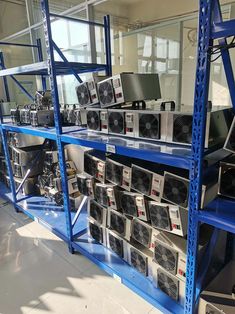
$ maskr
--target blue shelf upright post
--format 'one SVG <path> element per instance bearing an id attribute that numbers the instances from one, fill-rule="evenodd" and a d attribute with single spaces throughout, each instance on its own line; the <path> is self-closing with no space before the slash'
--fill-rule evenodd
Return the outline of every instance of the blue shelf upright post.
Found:
<path id="1" fill-rule="evenodd" d="M 108 15 L 106 16 L 104 16 L 104 26 L 105 40 L 105 44 L 106 62 L 107 66 L 106 73 L 107 76 L 112 76 L 112 64 L 111 47 L 111 43 L 110 26 L 110 16 Z"/>
<path id="2" fill-rule="evenodd" d="M 57 145 L 59 156 L 59 163 L 61 176 L 63 195 L 65 216 L 66 220 L 67 231 L 69 250 L 73 253 L 73 249 L 71 245 L 72 238 L 71 217 L 69 207 L 70 207 L 69 200 L 69 196 L 67 183 L 66 162 L 64 151 L 64 145 L 61 140 L 62 130 L 62 124 L 60 112 L 60 107 L 58 89 L 57 85 L 56 70 L 54 55 L 52 35 L 50 20 L 49 5 L 48 0 L 41 0 L 41 5 L 43 17 L 44 32 L 45 36 L 46 48 L 48 63 L 48 71 L 51 88 L 52 97 L 54 106 L 54 110 L 55 124 L 57 137 Z"/>
<path id="3" fill-rule="evenodd" d="M 199 7 L 198 40 L 197 62 L 195 86 L 194 103 L 193 129 L 192 136 L 192 157 L 190 171 L 190 179 L 188 231 L 187 264 L 186 290 L 185 305 L 185 314 L 191 314 L 195 312 L 196 302 L 197 259 L 198 241 L 200 221 L 199 216 L 199 211 L 201 207 L 202 175 L 202 170 L 204 153 L 205 135 L 208 96 L 210 77 L 210 67 L 212 60 L 213 45 L 214 39 L 219 38 L 220 50 L 232 101 L 234 109 L 235 107 L 235 85 L 233 72 L 226 37 L 235 35 L 235 20 L 231 21 L 223 22 L 220 8 L 220 4 L 218 0 L 199 0 Z"/>

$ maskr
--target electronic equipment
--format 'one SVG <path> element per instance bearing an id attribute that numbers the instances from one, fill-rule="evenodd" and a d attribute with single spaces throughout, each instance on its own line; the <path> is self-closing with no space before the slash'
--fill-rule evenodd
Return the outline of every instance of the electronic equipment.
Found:
<path id="1" fill-rule="evenodd" d="M 111 230 L 107 229 L 106 228 L 107 246 L 108 248 L 115 253 L 121 258 L 125 261 L 128 261 L 128 244 L 126 240 L 121 237 L 116 233 Z"/>
<path id="2" fill-rule="evenodd" d="M 235 153 L 235 117 L 234 117 L 226 140 L 224 147 L 224 149 L 228 150 L 230 152 Z"/>
<path id="3" fill-rule="evenodd" d="M 88 174 L 84 173 L 79 173 L 81 174 L 77 174 L 77 178 L 78 188 L 79 192 L 83 195 L 88 196 L 92 198 L 94 198 L 94 178 Z"/>
<path id="4" fill-rule="evenodd" d="M 83 199 L 83 197 L 79 192 L 75 192 L 75 193 L 69 196 L 70 206 L 70 210 L 75 211 L 77 211 Z"/>
<path id="5" fill-rule="evenodd" d="M 235 307 L 235 261 L 230 261 L 219 273 L 211 282 L 203 292 L 202 292 L 199 300 L 198 313 L 203 314 L 233 314 Z"/>
<path id="6" fill-rule="evenodd" d="M 163 175 L 162 170 L 159 171 L 156 166 L 156 170 L 160 173 L 157 173 L 141 167 L 137 165 L 132 164 L 132 178 L 131 185 L 132 189 L 133 189 L 150 197 L 154 199 L 155 200 L 160 201 L 162 195 L 163 181 Z"/>
<path id="7" fill-rule="evenodd" d="M 161 98 L 161 94 L 160 90 L 159 79 L 157 74 L 148 74 L 126 73 L 120 73 L 97 84 L 98 92 L 101 108 L 108 107 L 120 104 L 131 102 L 140 102 L 146 100 L 155 100 Z"/>
<path id="8" fill-rule="evenodd" d="M 106 231 L 105 227 L 101 226 L 100 224 L 95 221 L 91 219 L 89 219 L 88 222 L 88 235 L 95 240 L 95 241 L 104 245 L 106 245 Z"/>
<path id="9" fill-rule="evenodd" d="M 41 108 L 45 108 L 49 109 L 49 108 L 52 104 L 52 97 L 50 89 L 45 91 L 37 91 L 35 95 L 35 103 L 37 107 L 38 108 L 43 109 Z"/>
<path id="10" fill-rule="evenodd" d="M 129 241 L 130 240 L 131 232 L 131 219 L 128 217 L 127 217 L 121 213 L 111 209 L 108 210 L 107 223 L 107 227 L 111 230 L 112 230 L 122 237 Z"/>
<path id="11" fill-rule="evenodd" d="M 164 183 L 162 197 L 165 200 L 184 208 L 188 208 L 189 184 L 189 180 L 181 176 L 176 175 L 168 172 L 164 172 Z M 217 196 L 218 188 L 218 183 L 209 181 L 209 178 L 207 178 L 209 182 L 208 184 L 204 184 L 202 187 L 202 192 L 201 207 L 202 209 L 211 201 Z"/>
<path id="12" fill-rule="evenodd" d="M 133 217 L 137 217 L 142 220 L 145 221 L 149 221 L 149 217 L 148 204 L 146 199 L 145 196 L 139 193 L 127 192 L 126 191 L 120 193 L 120 206 L 122 210 L 122 211 L 125 215 Z"/>
<path id="13" fill-rule="evenodd" d="M 85 152 L 84 155 L 84 171 L 92 176 L 93 176 L 99 181 L 103 183 L 105 182 L 106 165 L 105 158 L 104 154 L 101 154 L 101 153 L 97 151 L 92 150 L 88 152 Z"/>
<path id="14" fill-rule="evenodd" d="M 104 133 L 108 133 L 108 111 L 104 109 L 92 108 L 94 109 L 88 108 L 86 110 L 86 116 L 87 128 L 90 130 L 96 131 L 100 131 Z"/>
<path id="15" fill-rule="evenodd" d="M 53 126 L 54 124 L 54 110 L 52 109 L 43 109 L 41 110 L 31 110 L 30 115 L 30 121 L 31 125 L 35 127 L 40 126 Z"/>
<path id="16" fill-rule="evenodd" d="M 106 227 L 107 219 L 107 208 L 104 207 L 97 203 L 95 200 L 89 199 L 88 202 L 88 217 L 91 218 L 98 223 L 103 226 Z"/>
<path id="17" fill-rule="evenodd" d="M 62 192 L 58 192 L 56 189 L 48 187 L 45 187 L 45 197 L 49 198 L 51 200 L 57 204 L 55 205 L 62 206 L 63 206 L 63 194 Z"/>
<path id="18" fill-rule="evenodd" d="M 154 228 L 167 231 L 168 232 L 184 237 L 187 233 L 188 219 L 188 214 L 187 210 L 178 206 L 166 203 L 159 202 L 153 201 L 149 201 L 148 204 L 149 211 L 151 223 Z"/>
<path id="19" fill-rule="evenodd" d="M 17 125 L 20 124 L 20 111 L 18 107 L 10 110 L 11 115 L 11 119 L 12 123 Z"/>
<path id="20" fill-rule="evenodd" d="M 29 169 L 31 170 L 29 174 L 28 175 L 29 178 L 36 176 L 37 176 L 42 173 L 43 169 L 43 160 L 40 160 L 36 159 L 38 160 L 34 162 L 33 167 L 32 165 L 28 165 L 22 166 L 20 164 L 14 163 L 13 166 L 13 172 L 14 176 L 20 178 L 24 178 L 24 177 Z"/>
<path id="21" fill-rule="evenodd" d="M 21 191 L 22 194 L 27 195 L 34 194 L 38 194 L 39 192 L 39 191 L 37 187 L 37 177 L 32 177 L 34 178 L 27 178 L 22 186 Z M 23 180 L 20 178 L 14 177 L 15 184 L 15 188 L 18 189 L 18 188 L 21 184 Z"/>
<path id="22" fill-rule="evenodd" d="M 12 147 L 12 158 L 13 162 L 18 164 L 22 166 L 26 166 L 32 163 L 31 167 L 32 166 L 34 166 L 34 160 L 38 158 L 39 159 L 44 160 L 44 155 L 45 155 L 44 151 L 40 145 L 38 145 L 34 146 L 21 148 Z"/>
<path id="23" fill-rule="evenodd" d="M 125 135 L 126 131 L 125 120 L 125 111 L 117 109 L 112 109 L 108 110 L 108 133 L 111 134 L 120 134 Z"/>
<path id="24" fill-rule="evenodd" d="M 76 87 L 76 91 L 78 102 L 80 106 L 81 107 L 85 107 L 89 106 L 96 105 L 100 102 L 99 101 L 97 90 L 97 83 L 108 77 L 104 76 L 93 75 L 93 77 L 80 84 Z"/>
<path id="25" fill-rule="evenodd" d="M 68 188 L 69 194 L 73 194 L 77 192 L 78 192 L 78 185 L 77 178 L 75 177 L 71 177 L 73 178 L 68 178 L 67 183 L 68 181 Z"/>
<path id="26" fill-rule="evenodd" d="M 121 157 L 123 156 L 117 156 L 113 155 L 106 158 L 106 179 L 112 183 L 118 185 L 122 188 L 128 191 L 130 191 L 131 187 L 131 162 L 126 158 Z"/>
<path id="27" fill-rule="evenodd" d="M 24 147 L 39 145 L 41 145 L 44 143 L 45 139 L 41 137 L 31 135 L 20 133 L 10 132 L 9 135 L 8 139 L 9 145 L 11 145 L 19 148 Z"/>
<path id="28" fill-rule="evenodd" d="M 99 204 L 103 206 L 108 207 L 109 203 L 109 201 L 107 191 L 107 184 L 99 183 L 97 183 L 96 182 L 94 191 L 95 199 Z"/>
<path id="29" fill-rule="evenodd" d="M 56 150 L 52 151 L 46 151 L 45 154 L 45 162 L 46 162 L 52 165 L 53 164 L 57 163 L 59 162 L 58 155 L 58 151 Z M 65 150 L 65 155 L 67 151 L 68 150 Z"/>
<path id="30" fill-rule="evenodd" d="M 167 138 L 167 142 L 179 143 L 180 144 L 191 145 L 192 141 L 192 136 L 193 112 L 185 112 L 168 112 L 168 117 Z M 228 121 L 226 116 L 229 112 L 229 109 L 224 109 L 215 111 L 207 112 L 206 127 L 205 144 L 205 148 L 211 147 L 215 145 L 224 145 L 229 129 Z"/>
<path id="31" fill-rule="evenodd" d="M 107 184 L 107 188 L 108 204 L 108 208 L 113 208 L 111 209 L 119 210 L 120 208 L 120 200 L 119 193 L 120 195 L 120 190 L 119 186 L 111 184 L 109 184 L 108 186 Z"/>
<path id="32" fill-rule="evenodd" d="M 31 124 L 30 117 L 30 112 L 31 110 L 29 106 L 28 108 L 26 107 L 22 109 L 20 109 L 20 123 L 22 124 L 29 125 Z"/>
<path id="33" fill-rule="evenodd" d="M 235 155 L 232 155 L 220 163 L 219 180 L 219 189 L 218 193 L 223 196 L 235 199 Z"/>
<path id="34" fill-rule="evenodd" d="M 163 292 L 166 294 L 175 301 L 179 302 L 182 306 L 184 305 L 185 297 L 185 281 L 181 280 L 163 269 L 158 265 L 153 263 L 153 284 Z"/>
<path id="35" fill-rule="evenodd" d="M 149 277 L 151 281 L 153 275 L 152 272 L 152 264 L 153 253 L 146 248 L 142 246 L 137 242 L 131 243 L 132 244 L 128 244 L 128 263 L 139 272 L 146 277 Z"/>
<path id="36" fill-rule="evenodd" d="M 160 232 L 153 228 L 152 227 L 152 226 L 147 223 L 142 221 L 137 218 L 133 218 L 131 225 L 131 238 L 152 251 L 154 251 L 154 240 L 157 235 Z"/>

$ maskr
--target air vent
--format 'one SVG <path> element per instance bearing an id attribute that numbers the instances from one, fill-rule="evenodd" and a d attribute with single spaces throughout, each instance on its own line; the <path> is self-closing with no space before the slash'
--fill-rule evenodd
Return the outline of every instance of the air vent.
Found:
<path id="1" fill-rule="evenodd" d="M 89 90 L 87 84 L 88 83 L 84 83 L 76 87 L 76 91 L 79 104 L 79 105 L 84 107 L 89 105 L 91 103 Z"/>
<path id="2" fill-rule="evenodd" d="M 176 301 L 178 301 L 179 297 L 179 283 L 177 279 L 170 276 L 165 272 L 159 269 L 158 268 L 157 279 L 157 283 L 159 288 L 170 297 Z"/>
<path id="3" fill-rule="evenodd" d="M 151 246 L 152 228 L 146 224 L 144 224 L 136 219 L 135 218 L 132 222 L 132 237 L 138 242 L 148 248 Z"/>
<path id="4" fill-rule="evenodd" d="M 157 204 L 151 203 L 149 205 L 150 219 L 153 227 L 171 231 L 170 230 L 172 229 L 169 215 L 169 207 L 167 206 L 162 206 Z"/>
<path id="5" fill-rule="evenodd" d="M 152 139 L 159 139 L 160 137 L 160 114 L 144 114 L 144 113 L 139 115 L 139 137 L 147 138 Z"/>
<path id="6" fill-rule="evenodd" d="M 119 238 L 114 236 L 114 235 L 110 233 L 108 234 L 109 240 L 109 245 L 111 250 L 116 253 L 119 257 L 124 258 L 124 251 L 123 244 L 123 240 Z"/>
<path id="7" fill-rule="evenodd" d="M 138 215 L 137 209 L 136 202 L 135 194 L 131 193 L 121 193 L 120 197 L 121 207 L 123 211 L 124 214 L 134 217 L 137 217 Z"/>
<path id="8" fill-rule="evenodd" d="M 176 274 L 177 270 L 177 262 L 178 256 L 177 252 L 173 251 L 169 249 L 157 242 L 155 244 L 154 254 L 154 258 L 157 263 L 166 270 L 172 273 L 172 274 Z"/>
<path id="9" fill-rule="evenodd" d="M 192 140 L 192 127 L 193 119 L 192 115 L 176 115 L 174 116 L 173 129 L 173 141 L 182 143 L 191 144 Z"/>
<path id="10" fill-rule="evenodd" d="M 87 113 L 87 123 L 88 129 L 94 130 L 96 131 L 100 131 L 100 112 L 98 111 L 92 110 L 88 110 Z"/>
<path id="11" fill-rule="evenodd" d="M 148 274 L 148 259 L 145 255 L 141 254 L 138 250 L 136 250 L 133 248 L 131 248 L 130 251 L 130 261 L 131 265 L 141 273 L 145 275 L 146 277 Z"/>
<path id="12" fill-rule="evenodd" d="M 132 188 L 146 195 L 150 195 L 152 184 L 152 173 L 146 170 L 133 165 L 132 168 Z"/>
<path id="13" fill-rule="evenodd" d="M 109 131 L 110 133 L 123 134 L 125 133 L 125 125 L 124 112 L 122 111 L 110 111 L 108 114 L 108 119 Z"/>
<path id="14" fill-rule="evenodd" d="M 124 216 L 116 214 L 113 210 L 110 214 L 110 228 L 115 231 L 119 234 L 125 236 L 126 232 L 126 221 Z"/>
<path id="15" fill-rule="evenodd" d="M 102 106 L 107 106 L 113 103 L 114 103 L 115 99 L 114 98 L 114 93 L 112 83 L 112 81 L 110 80 L 103 82 L 99 84 L 98 91 L 100 102 Z"/>

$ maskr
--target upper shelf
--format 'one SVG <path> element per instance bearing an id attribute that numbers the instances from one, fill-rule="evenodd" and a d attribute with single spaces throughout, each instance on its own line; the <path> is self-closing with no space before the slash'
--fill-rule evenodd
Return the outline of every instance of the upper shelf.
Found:
<path id="1" fill-rule="evenodd" d="M 71 74 L 71 67 L 75 72 L 80 73 L 82 73 L 94 71 L 102 71 L 106 69 L 107 69 L 107 65 L 105 64 L 83 63 L 73 62 L 66 63 L 61 61 L 57 61 L 55 62 L 56 74 L 59 75 L 66 75 Z M 31 64 L 24 65 L 7 69 L 3 70 L 0 71 L 0 75 L 1 77 L 5 76 L 14 75 L 48 75 L 48 65 L 47 61 L 42 61 L 44 62 L 39 62 Z"/>

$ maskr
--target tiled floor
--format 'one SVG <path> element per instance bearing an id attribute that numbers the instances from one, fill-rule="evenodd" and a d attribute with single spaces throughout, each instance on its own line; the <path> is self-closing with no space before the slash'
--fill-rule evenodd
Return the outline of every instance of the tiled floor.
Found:
<path id="1" fill-rule="evenodd" d="M 161 313 L 135 294 L 123 285 L 113 279 L 84 257 L 80 255 L 71 255 L 68 251 L 66 245 L 59 239 L 44 228 L 24 215 L 15 213 L 11 205 L 4 205 L 4 203 L 0 198 L 0 314 L 49 314 L 53 313 L 64 314 L 75 314 L 79 313 L 96 314 L 127 314 L 131 313 L 136 314 L 154 314 Z"/>

